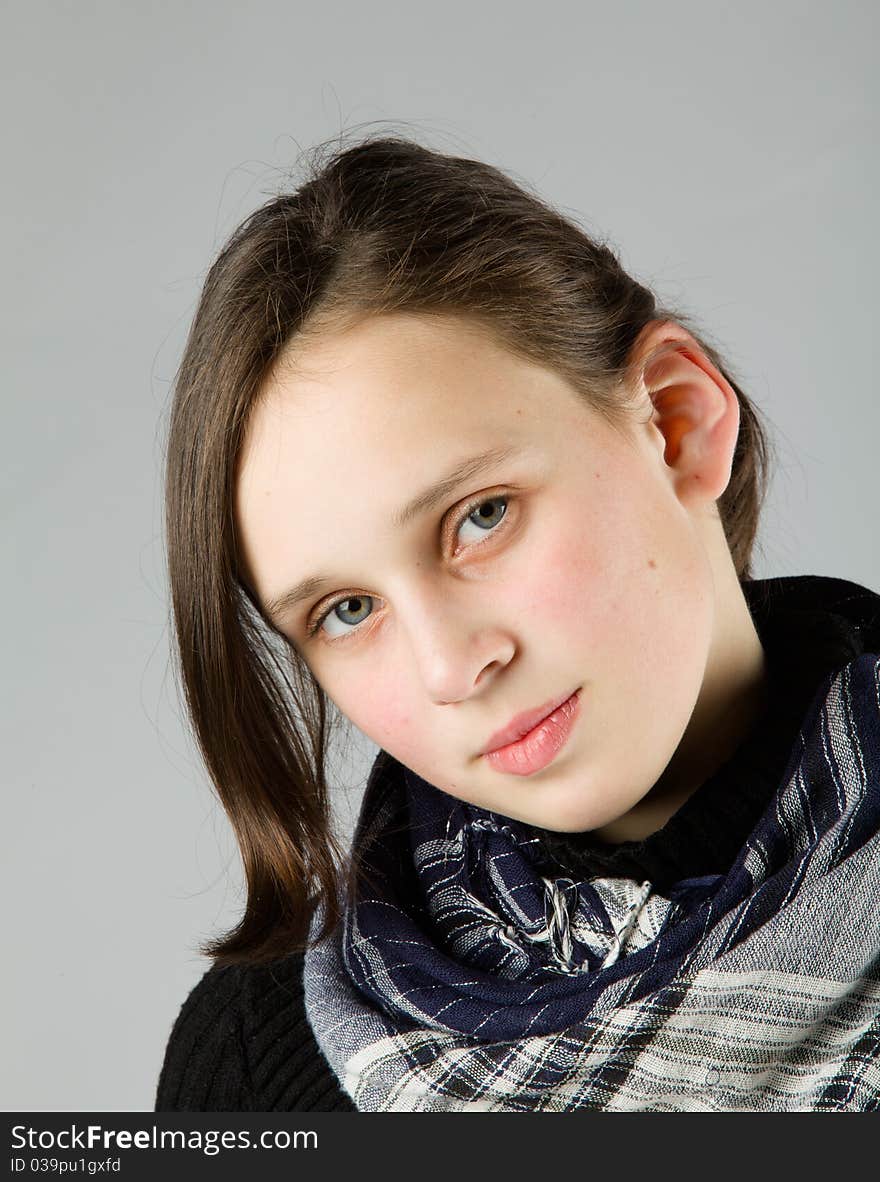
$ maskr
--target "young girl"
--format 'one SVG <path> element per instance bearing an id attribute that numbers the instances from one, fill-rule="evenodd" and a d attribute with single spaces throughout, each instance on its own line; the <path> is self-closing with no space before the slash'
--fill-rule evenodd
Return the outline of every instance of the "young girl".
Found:
<path id="1" fill-rule="evenodd" d="M 177 653 L 194 731 L 241 848 L 249 895 L 239 926 L 207 948 L 216 962 L 187 1000 L 171 1035 L 156 1098 L 159 1110 L 864 1110 L 880 1108 L 880 858 L 880 596 L 844 580 L 803 576 L 753 581 L 749 566 L 767 472 L 760 418 L 716 352 L 623 271 L 614 253 L 489 165 L 437 154 L 402 138 L 375 138 L 333 155 L 294 193 L 268 202 L 237 229 L 208 274 L 178 377 L 168 449 L 167 531 Z M 379 746 L 350 853 L 334 839 L 325 766 L 335 709 Z"/>

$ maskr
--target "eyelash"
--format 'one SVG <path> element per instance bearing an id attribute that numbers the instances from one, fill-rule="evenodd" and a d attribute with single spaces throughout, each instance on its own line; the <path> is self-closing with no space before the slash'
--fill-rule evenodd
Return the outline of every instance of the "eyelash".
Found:
<path id="1" fill-rule="evenodd" d="M 467 503 L 456 517 L 452 530 L 452 536 L 457 537 L 460 530 L 472 513 L 488 502 L 501 501 L 505 504 L 504 513 L 497 525 L 486 531 L 487 538 L 493 537 L 502 531 L 508 519 L 510 505 L 513 499 L 510 494 L 498 494 L 480 495 Z M 357 593 L 350 593 L 333 600 L 308 627 L 307 634 L 309 639 L 315 638 L 321 630 L 325 621 L 338 605 L 350 599 L 362 597 L 373 598 L 365 595 L 361 596 Z M 327 637 L 325 642 L 332 644 L 342 642 L 359 633 L 369 617 L 353 628 L 339 637 Z M 470 543 L 467 548 L 478 547 L 486 543 L 482 542 Z"/>

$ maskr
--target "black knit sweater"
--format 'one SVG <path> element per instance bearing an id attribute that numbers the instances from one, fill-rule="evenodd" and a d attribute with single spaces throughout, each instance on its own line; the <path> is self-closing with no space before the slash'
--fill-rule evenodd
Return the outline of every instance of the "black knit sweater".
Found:
<path id="1" fill-rule="evenodd" d="M 824 678 L 863 652 L 880 652 L 880 596 L 849 581 L 810 576 L 743 582 L 743 590 L 766 654 L 770 680 L 769 706 L 742 745 L 659 830 L 641 841 L 611 845 L 586 834 L 557 834 L 535 828 L 547 854 L 547 865 L 567 874 L 647 877 L 660 890 L 681 878 L 726 872 L 782 778 L 802 717 Z M 189 995 L 171 1031 L 157 1090 L 156 1111 L 354 1111 L 314 1039 L 304 1008 L 301 952 L 267 966 L 235 966 L 210 969 Z"/>

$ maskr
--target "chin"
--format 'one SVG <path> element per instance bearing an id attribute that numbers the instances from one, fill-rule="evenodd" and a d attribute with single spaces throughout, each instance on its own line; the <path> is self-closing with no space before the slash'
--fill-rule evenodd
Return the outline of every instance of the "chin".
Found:
<path id="1" fill-rule="evenodd" d="M 552 832 L 565 833 L 581 833 L 600 829 L 622 819 L 634 808 L 638 801 L 627 801 L 610 804 L 606 801 L 594 801 L 584 800 L 581 793 L 578 799 L 560 802 L 557 808 L 548 809 L 541 815 L 526 819 L 532 824 Z"/>
<path id="2" fill-rule="evenodd" d="M 551 817 L 549 818 L 532 818 L 530 823 L 540 828 L 551 832 L 568 834 L 583 833 L 602 826 L 607 822 L 597 821 L 591 818 L 563 818 Z"/>

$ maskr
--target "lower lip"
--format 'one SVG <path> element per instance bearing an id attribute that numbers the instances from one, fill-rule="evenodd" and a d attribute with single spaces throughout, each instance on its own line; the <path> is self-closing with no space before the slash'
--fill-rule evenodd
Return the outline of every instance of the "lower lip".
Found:
<path id="1" fill-rule="evenodd" d="M 550 764 L 568 740 L 579 711 L 580 701 L 580 689 L 518 741 L 487 753 L 483 756 L 495 770 L 515 775 L 526 776 L 539 771 Z"/>

